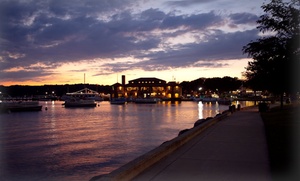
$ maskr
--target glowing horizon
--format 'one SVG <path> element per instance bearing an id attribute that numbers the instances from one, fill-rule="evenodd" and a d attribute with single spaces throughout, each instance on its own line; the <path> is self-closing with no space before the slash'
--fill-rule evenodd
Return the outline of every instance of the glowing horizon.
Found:
<path id="1" fill-rule="evenodd" d="M 111 85 L 121 81 L 121 76 L 124 75 L 126 76 L 126 83 L 131 80 L 143 77 L 154 77 L 168 81 L 174 81 L 179 82 L 195 80 L 199 78 L 208 78 L 229 76 L 230 77 L 236 77 L 243 80 L 242 73 L 247 64 L 250 59 L 242 59 L 240 60 L 230 60 L 231 64 L 230 66 L 218 68 L 214 68 L 214 72 L 209 68 L 192 68 L 194 67 L 186 68 L 179 68 L 170 70 L 162 71 L 154 71 L 148 72 L 141 70 L 135 70 L 122 72 L 113 74 L 93 76 L 93 72 L 83 72 L 77 71 L 72 67 L 67 68 L 69 71 L 64 70 L 47 77 L 43 77 L 43 79 L 35 80 L 31 80 L 19 82 L 5 82 L 1 84 L 5 86 L 18 85 L 30 85 L 34 86 L 45 85 L 53 85 L 76 84 L 84 84 L 84 80 L 86 84 Z M 81 69 L 83 66 L 81 64 Z"/>

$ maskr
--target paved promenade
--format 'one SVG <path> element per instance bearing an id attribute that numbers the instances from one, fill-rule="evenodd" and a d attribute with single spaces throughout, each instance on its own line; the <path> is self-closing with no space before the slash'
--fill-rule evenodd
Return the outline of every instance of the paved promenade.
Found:
<path id="1" fill-rule="evenodd" d="M 179 180 L 196 180 L 215 181 L 219 180 L 226 181 L 243 181 L 247 180 L 252 181 L 260 181 L 271 180 L 267 148 L 263 122 L 258 111 L 257 107 L 235 112 L 231 115 L 205 130 L 205 131 L 171 154 L 146 170 L 132 180 L 139 181 L 163 181 L 170 180 L 174 181 Z"/>

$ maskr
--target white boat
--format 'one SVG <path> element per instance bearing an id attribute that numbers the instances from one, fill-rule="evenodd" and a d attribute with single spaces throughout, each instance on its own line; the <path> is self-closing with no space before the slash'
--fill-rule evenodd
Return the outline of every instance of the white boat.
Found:
<path id="1" fill-rule="evenodd" d="M 37 101 L 0 101 L 0 111 L 3 112 L 13 112 L 30 111 L 41 111 L 42 107 L 43 106 L 38 104 L 40 103 Z"/>
<path id="2" fill-rule="evenodd" d="M 90 100 L 99 101 L 103 101 L 103 99 L 98 92 L 95 91 L 87 88 L 84 88 L 84 89 L 74 92 L 70 93 L 66 93 L 66 95 L 63 95 L 61 98 L 61 100 L 65 101 L 71 99 L 81 99 Z"/>
<path id="3" fill-rule="evenodd" d="M 96 104 L 95 100 L 83 99 L 78 99 L 72 98 L 74 99 L 70 99 L 66 100 L 64 104 L 62 104 L 66 107 L 95 107 L 97 106 L 97 102 Z"/>
<path id="4" fill-rule="evenodd" d="M 126 103 L 127 102 L 125 98 L 121 97 L 119 98 L 112 98 L 110 101 L 111 104 L 116 104 L 121 105 Z"/>

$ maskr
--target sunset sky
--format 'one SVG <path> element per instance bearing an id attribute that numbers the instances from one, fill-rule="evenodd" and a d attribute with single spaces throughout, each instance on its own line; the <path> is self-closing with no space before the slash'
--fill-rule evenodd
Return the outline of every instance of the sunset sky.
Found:
<path id="1" fill-rule="evenodd" d="M 86 83 L 105 85 L 111 85 L 121 80 L 121 75 L 126 75 L 126 81 L 142 77 L 154 77 L 169 81 L 175 80 L 179 82 L 194 80 L 201 77 L 219 77 L 228 76 L 242 78 L 242 74 L 249 60 L 246 55 L 242 53 L 242 48 L 252 40 L 259 38 L 260 34 L 257 28 L 256 21 L 263 12 L 260 6 L 270 1 L 261 0 L 140 0 L 5 0 L 0 0 L 0 85 L 31 85 L 83 83 L 85 73 Z"/>

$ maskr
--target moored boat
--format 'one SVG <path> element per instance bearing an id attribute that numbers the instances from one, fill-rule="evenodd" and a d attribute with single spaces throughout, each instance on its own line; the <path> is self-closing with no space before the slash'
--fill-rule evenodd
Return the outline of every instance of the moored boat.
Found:
<path id="1" fill-rule="evenodd" d="M 158 102 L 160 100 L 157 98 L 138 98 L 134 100 L 135 103 L 142 104 L 154 104 Z"/>
<path id="2" fill-rule="evenodd" d="M 97 105 L 97 104 L 94 100 L 82 99 L 69 99 L 68 100 L 67 99 L 63 105 L 67 108 L 70 107 L 96 107 Z"/>
<path id="3" fill-rule="evenodd" d="M 121 97 L 119 98 L 112 98 L 110 101 L 111 104 L 115 104 L 120 105 L 125 104 L 127 102 L 125 98 Z"/>
<path id="4" fill-rule="evenodd" d="M 42 107 L 43 106 L 38 104 L 40 103 L 37 101 L 17 101 L 19 102 L 13 101 L 6 101 L 4 102 L 0 102 L 0 108 L 1 112 L 14 112 L 31 111 L 41 111 Z"/>
<path id="5" fill-rule="evenodd" d="M 71 99 L 82 99 L 98 101 L 103 101 L 103 99 L 99 93 L 93 90 L 86 88 L 83 89 L 75 92 L 67 93 L 61 97 L 61 100 L 65 101 Z"/>

